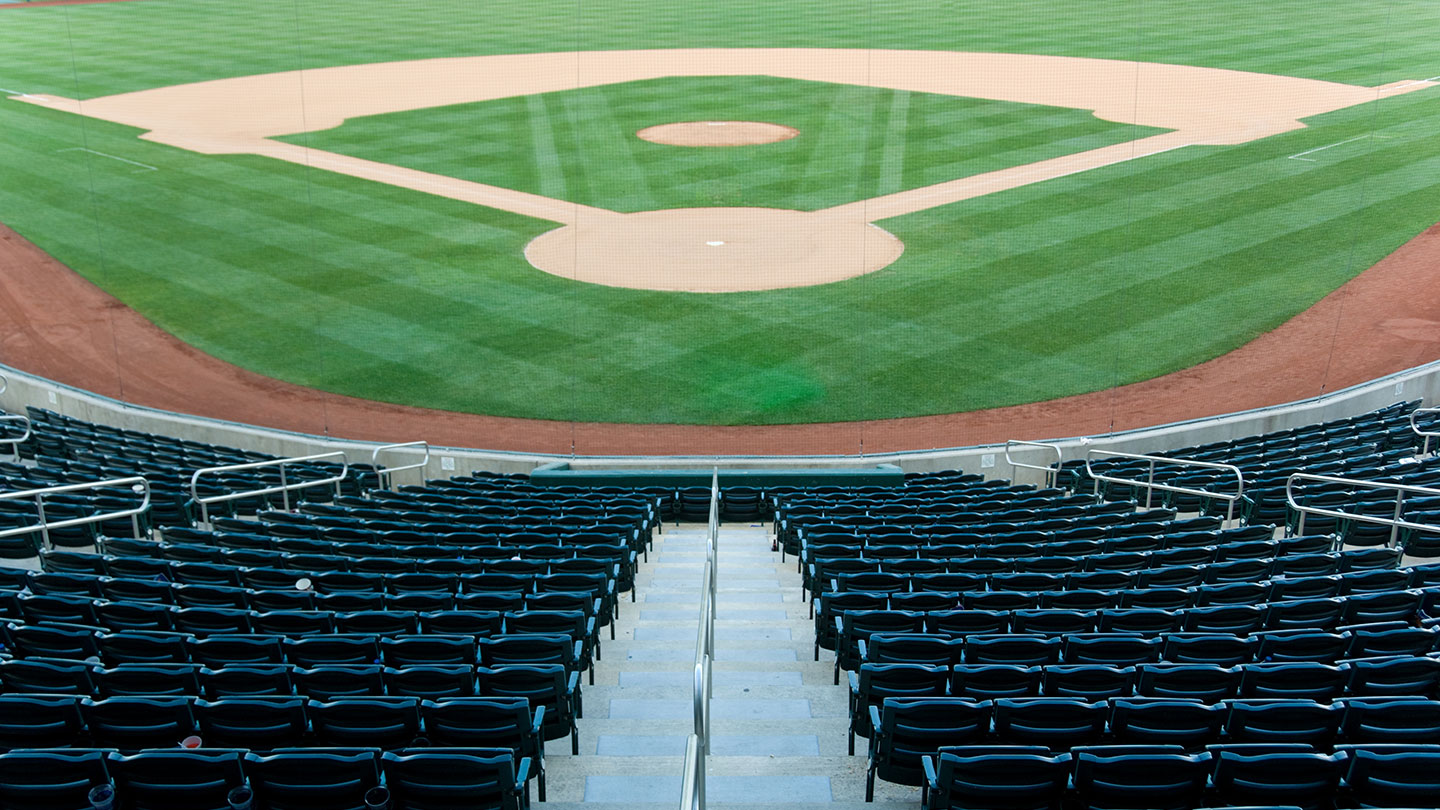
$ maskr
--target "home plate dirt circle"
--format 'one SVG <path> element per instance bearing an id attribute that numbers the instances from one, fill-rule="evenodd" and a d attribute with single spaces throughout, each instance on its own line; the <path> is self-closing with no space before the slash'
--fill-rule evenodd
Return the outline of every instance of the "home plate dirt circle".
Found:
<path id="1" fill-rule="evenodd" d="M 640 139 L 659 144 L 690 147 L 726 147 L 769 144 L 796 138 L 801 133 L 794 128 L 773 123 L 749 121 L 696 121 L 662 124 L 641 129 L 636 134 Z"/>
<path id="2" fill-rule="evenodd" d="M 696 208 L 617 214 L 582 209 L 574 222 L 538 236 L 525 248 L 526 259 L 536 268 L 558 277 L 610 286 L 663 291 L 719 293 L 800 287 L 834 282 L 873 272 L 893 263 L 903 252 L 904 244 L 892 234 L 852 214 L 759 208 Z"/>

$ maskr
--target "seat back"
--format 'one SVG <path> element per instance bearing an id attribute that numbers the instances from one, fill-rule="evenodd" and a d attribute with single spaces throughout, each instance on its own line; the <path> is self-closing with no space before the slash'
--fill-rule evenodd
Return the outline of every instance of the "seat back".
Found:
<path id="1" fill-rule="evenodd" d="M 76 696 L 8 694 L 0 696 L 0 751 L 31 748 L 66 747 L 73 745 L 83 726 Z"/>
<path id="2" fill-rule="evenodd" d="M 1200 804 L 1211 766 L 1210 754 L 1124 754 L 1113 756 L 1082 752 L 1075 756 L 1074 786 L 1080 806 L 1091 808 L 1150 810 L 1187 810 Z"/>
<path id="3" fill-rule="evenodd" d="M 528 805 L 523 776 L 517 775 L 517 763 L 510 749 L 470 749 L 450 751 L 442 749 L 422 749 L 402 754 L 387 751 L 382 757 L 382 770 L 395 808 L 467 807 L 479 810 L 522 810 Z"/>
<path id="4" fill-rule="evenodd" d="M 1436 797 L 1440 795 L 1440 750 L 1423 751 L 1419 750 L 1388 752 L 1357 749 L 1350 753 L 1350 760 L 1345 782 L 1355 800 L 1365 807 L 1422 807 L 1436 802 Z"/>
<path id="5" fill-rule="evenodd" d="M 116 753 L 109 755 L 107 764 L 118 793 L 126 806 L 158 810 L 192 810 L 196 808 L 223 808 L 229 806 L 227 799 L 229 792 L 245 783 L 240 752 L 174 749 L 146 751 L 127 756 Z"/>
<path id="6" fill-rule="evenodd" d="M 380 776 L 376 754 L 372 751 L 287 751 L 269 755 L 247 754 L 244 769 L 255 792 L 256 806 L 276 810 L 352 810 L 365 807 L 364 794 L 379 784 Z"/>
<path id="7" fill-rule="evenodd" d="M 936 762 L 936 780 L 931 786 L 931 808 L 991 808 L 995 810 L 1033 810 L 1043 808 L 1055 809 L 1061 806 L 1071 767 L 1070 754 L 1051 756 L 1032 754 L 984 753 L 970 757 L 942 751 Z"/>
<path id="8" fill-rule="evenodd" d="M 1220 751 L 1213 776 L 1213 785 L 1218 799 L 1229 805 L 1291 805 L 1311 810 L 1331 806 L 1339 780 L 1341 760 L 1328 755 L 1297 753 L 1265 753 L 1250 755 L 1232 751 Z"/>
<path id="9" fill-rule="evenodd" d="M 994 701 L 994 732 L 996 740 L 1007 744 L 1030 745 L 1043 745 L 1055 750 L 1064 750 L 1074 746 L 1095 744 L 1099 742 L 1104 732 L 1109 711 L 1106 703 L 1060 698 L 1035 698 L 1013 699 L 1006 698 Z"/>
<path id="10" fill-rule="evenodd" d="M 1116 699 L 1111 704 L 1110 730 L 1115 742 L 1124 745 L 1178 744 L 1192 750 L 1218 741 L 1226 715 L 1220 706 L 1187 700 L 1149 699 Z"/>
<path id="11" fill-rule="evenodd" d="M 1254 701 L 1239 700 L 1230 702 L 1226 725 L 1228 739 L 1237 743 L 1301 743 L 1317 747 L 1329 746 L 1339 729 L 1343 716 L 1342 707 L 1305 700 L 1270 700 Z"/>
<path id="12" fill-rule="evenodd" d="M 207 747 L 237 748 L 255 750 L 263 750 L 300 744 L 307 730 L 304 697 L 261 697 L 226 698 L 214 701 L 196 701 L 193 707 L 202 740 Z"/>
<path id="13" fill-rule="evenodd" d="M 84 808 L 92 806 L 87 796 L 93 787 L 110 783 L 102 751 L 27 751 L 0 754 L 0 805 L 10 810 L 55 810 L 59 808 Z"/>
<path id="14" fill-rule="evenodd" d="M 360 747 L 399 748 L 410 745 L 419 734 L 420 725 L 417 699 L 411 698 L 367 697 L 363 698 L 342 698 L 327 702 L 312 700 L 307 703 L 305 711 L 311 722 L 315 736 L 323 745 Z"/>
<path id="15" fill-rule="evenodd" d="M 923 783 L 921 756 L 933 755 L 942 747 L 965 745 L 983 740 L 988 734 L 993 708 L 991 703 L 944 697 L 908 698 L 891 697 L 883 700 L 880 706 L 873 708 L 872 722 L 877 722 L 871 746 L 871 769 L 879 778 L 892 783 L 917 786 Z"/>

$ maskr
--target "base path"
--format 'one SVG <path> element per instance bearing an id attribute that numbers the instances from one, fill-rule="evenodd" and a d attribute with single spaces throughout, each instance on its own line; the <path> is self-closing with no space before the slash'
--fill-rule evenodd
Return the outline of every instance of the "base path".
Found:
<path id="1" fill-rule="evenodd" d="M 848 454 L 973 445 L 1007 440 L 1057 438 L 1139 428 L 1289 402 L 1323 394 L 1440 358 L 1440 227 L 1436 225 L 1290 321 L 1240 349 L 1190 369 L 1114 389 L 1038 403 L 957 414 L 846 423 L 768 426 L 708 426 L 575 423 L 482 416 L 387 404 L 326 393 L 274 380 L 220 361 L 176 339 L 8 229 L 0 227 L 0 319 L 8 325 L 0 339 L 0 362 L 77 387 L 149 407 L 306 433 L 387 442 L 427 439 L 432 445 L 562 454 Z"/>

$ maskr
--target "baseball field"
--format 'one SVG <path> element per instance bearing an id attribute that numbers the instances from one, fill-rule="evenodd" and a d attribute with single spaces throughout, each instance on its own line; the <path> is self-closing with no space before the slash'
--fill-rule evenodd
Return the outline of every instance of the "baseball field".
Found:
<path id="1" fill-rule="evenodd" d="M 1294 318 L 1440 221 L 1440 6 L 1430 0 L 1269 2 L 1146 0 L 951 2 L 824 0 L 469 2 L 137 0 L 0 10 L 0 221 L 168 334 L 216 359 L 275 380 L 359 399 L 469 414 L 586 423 L 757 425 L 846 422 L 978 411 L 1103 391 L 1172 374 L 1235 351 Z M 17 345 L 0 334 L 0 362 Z"/>

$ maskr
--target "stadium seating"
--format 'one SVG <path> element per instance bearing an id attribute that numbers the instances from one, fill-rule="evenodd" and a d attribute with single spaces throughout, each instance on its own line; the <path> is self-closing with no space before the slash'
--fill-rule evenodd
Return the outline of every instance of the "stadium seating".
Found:
<path id="1" fill-rule="evenodd" d="M 1346 475 L 1411 476 L 1396 461 L 1413 449 L 1381 439 L 1404 413 L 1387 411 L 1338 426 L 1193 450 L 1198 459 L 1260 458 L 1241 522 L 1224 525 L 1216 502 L 1162 496 L 1146 511 L 1120 486 L 1098 503 L 1081 467 L 1066 466 L 1060 488 L 1038 489 L 956 475 L 911 476 L 904 488 L 774 488 L 727 491 L 728 516 L 772 520 L 782 555 L 794 556 L 815 621 L 814 655 L 833 650 L 835 682 L 848 673 L 850 741 L 867 739 L 867 801 L 877 779 L 921 787 L 925 807 L 1188 808 L 1240 803 L 1302 806 L 1431 804 L 1440 738 L 1440 568 L 1401 565 L 1405 551 L 1354 528 L 1305 523 L 1274 499 L 1290 469 L 1328 470 L 1344 456 Z M 467 476 L 394 491 L 367 491 L 361 476 L 284 509 L 263 495 L 220 510 L 202 527 L 185 499 L 184 465 L 257 459 L 252 453 L 131 437 L 100 453 L 101 434 L 74 420 L 38 412 L 39 465 L 2 470 L 11 486 L 115 470 L 127 459 L 153 478 L 164 497 L 137 538 L 126 523 L 30 546 L 38 570 L 0 570 L 0 807 L 81 807 L 90 788 L 111 786 L 121 806 L 222 805 L 232 789 L 253 790 L 258 807 L 362 807 L 366 792 L 387 791 L 394 806 L 448 806 L 460 795 L 477 806 L 526 807 L 529 778 L 545 801 L 544 742 L 568 737 L 577 754 L 583 675 L 593 684 L 605 626 L 611 632 L 658 521 L 693 510 L 685 494 L 547 492 L 516 478 Z M 1331 428 L 1351 451 L 1316 462 Z M 205 741 L 199 751 L 176 748 L 191 734 Z"/>

